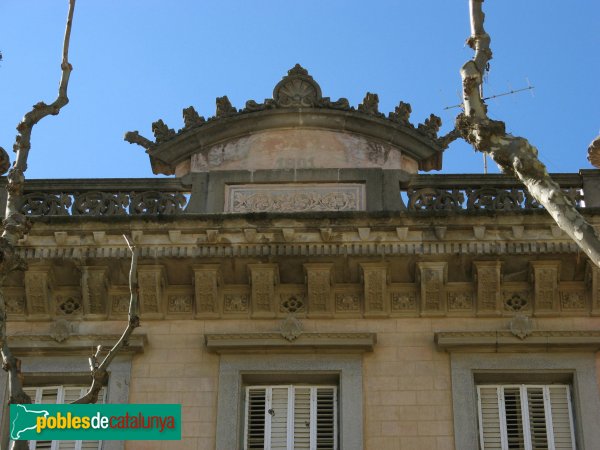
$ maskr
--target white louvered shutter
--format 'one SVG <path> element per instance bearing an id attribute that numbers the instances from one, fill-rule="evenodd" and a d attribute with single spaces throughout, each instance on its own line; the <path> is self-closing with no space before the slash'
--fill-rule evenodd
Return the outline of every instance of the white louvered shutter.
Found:
<path id="1" fill-rule="evenodd" d="M 270 389 L 270 407 L 267 412 L 270 417 L 270 450 L 287 450 L 288 446 L 288 398 L 290 389 L 286 387 L 275 387 Z"/>
<path id="2" fill-rule="evenodd" d="M 500 416 L 500 403 L 498 389 L 494 386 L 478 386 L 479 402 L 479 407 L 480 439 L 481 447 L 490 450 L 502 450 L 502 443 L 501 434 L 502 424 Z"/>
<path id="3" fill-rule="evenodd" d="M 64 404 L 72 402 L 83 396 L 89 387 L 73 386 L 50 386 L 48 387 L 24 388 L 24 391 L 31 397 L 33 404 Z M 101 442 L 96 440 L 94 441 L 30 441 L 29 446 L 30 450 L 99 450 Z M 104 403 L 106 388 L 102 388 L 99 394 L 97 403 L 100 404 Z"/>
<path id="4" fill-rule="evenodd" d="M 246 441 L 245 448 L 248 450 L 265 450 L 265 427 L 267 410 L 266 405 L 266 388 L 259 388 L 248 388 L 246 399 L 246 427 L 245 431 Z"/>
<path id="5" fill-rule="evenodd" d="M 264 450 L 337 450 L 337 391 L 335 387 L 307 386 L 271 386 L 263 387 L 255 386 L 246 388 L 245 450 L 257 449 Z"/>
<path id="6" fill-rule="evenodd" d="M 568 386 L 562 385 L 506 385 L 502 386 L 478 386 L 479 426 L 480 444 L 481 450 L 576 450 L 573 429 L 573 420 Z"/>
<path id="7" fill-rule="evenodd" d="M 322 388 L 314 388 L 316 396 L 316 422 L 317 426 L 316 435 L 316 450 L 335 450 L 337 438 L 336 427 L 337 419 L 336 421 L 337 411 L 336 390 L 332 387 L 326 387 Z"/>
<path id="8" fill-rule="evenodd" d="M 311 387 L 296 387 L 294 390 L 294 425 L 293 434 L 294 450 L 310 450 L 310 443 L 311 429 L 310 425 L 311 405 Z"/>
<path id="9" fill-rule="evenodd" d="M 573 420 L 569 386 L 548 386 L 551 409 L 551 419 L 555 448 L 557 450 L 575 450 Z"/>

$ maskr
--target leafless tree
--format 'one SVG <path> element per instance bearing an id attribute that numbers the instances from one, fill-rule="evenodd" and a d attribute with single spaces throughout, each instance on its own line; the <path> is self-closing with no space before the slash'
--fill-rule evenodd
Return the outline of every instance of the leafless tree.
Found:
<path id="1" fill-rule="evenodd" d="M 600 241 L 595 230 L 584 218 L 576 208 L 572 200 L 566 196 L 558 184 L 551 179 L 544 164 L 538 159 L 538 150 L 525 139 L 507 133 L 504 122 L 490 119 L 487 114 L 487 107 L 481 95 L 483 76 L 489 68 L 489 62 L 493 56 L 490 47 L 491 38 L 484 29 L 483 0 L 469 0 L 471 33 L 466 43 L 474 50 L 474 57 L 463 65 L 461 71 L 464 112 L 456 118 L 456 128 L 464 139 L 479 151 L 486 152 L 497 164 L 504 173 L 515 175 L 525 186 L 532 195 L 548 212 L 562 230 L 566 232 L 589 257 L 594 264 L 600 267 Z"/>
<path id="2" fill-rule="evenodd" d="M 75 4 L 76 0 L 69 0 L 68 14 L 63 44 L 63 52 L 61 66 L 61 75 L 57 99 L 49 105 L 43 102 L 36 103 L 17 126 L 17 134 L 13 148 L 16 154 L 15 160 L 7 175 L 7 206 L 0 239 L 0 347 L 3 369 L 8 372 L 9 394 L 9 404 L 31 404 L 31 398 L 23 391 L 23 375 L 21 371 L 21 362 L 11 352 L 7 342 L 6 325 L 7 320 L 6 305 L 3 289 L 5 278 L 13 272 L 26 270 L 26 263 L 15 250 L 15 244 L 29 231 L 31 224 L 25 215 L 20 212 L 25 180 L 24 173 L 27 168 L 27 160 L 31 145 L 31 136 L 34 126 L 41 120 L 50 115 L 57 115 L 69 101 L 67 94 L 68 84 L 72 68 L 68 58 L 69 45 Z M 99 345 L 89 360 L 92 381 L 89 390 L 79 399 L 72 403 L 96 403 L 99 391 L 106 382 L 109 365 L 128 340 L 135 328 L 139 326 L 139 318 L 137 268 L 139 250 L 125 237 L 132 254 L 129 282 L 131 294 L 128 319 L 128 323 L 120 339 L 102 358 L 103 350 Z M 0 148 L 0 168 L 4 168 L 4 173 L 9 166 L 9 159 L 4 149 Z M 28 450 L 27 441 L 12 441 L 10 448 L 14 450 Z"/>

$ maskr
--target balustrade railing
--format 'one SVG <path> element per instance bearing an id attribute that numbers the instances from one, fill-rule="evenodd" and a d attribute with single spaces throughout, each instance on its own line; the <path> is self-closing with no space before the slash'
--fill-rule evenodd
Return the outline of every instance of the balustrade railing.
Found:
<path id="1" fill-rule="evenodd" d="M 117 216 L 170 215 L 204 212 L 200 203 L 190 204 L 192 186 L 184 184 L 177 178 L 149 178 L 145 179 L 104 179 L 28 180 L 20 207 L 21 212 L 30 216 Z M 503 175 L 457 174 L 425 175 L 419 174 L 412 177 L 400 187 L 400 193 L 409 211 L 516 211 L 542 208 L 540 204 L 529 194 L 522 184 L 512 177 Z M 578 207 L 600 207 L 600 188 L 600 171 L 583 171 L 591 174 L 552 174 L 555 180 Z M 6 191 L 0 181 L 0 207 L 3 213 L 6 200 Z M 584 187 L 589 189 L 584 200 Z"/>
<path id="2" fill-rule="evenodd" d="M 19 210 L 24 214 L 32 216 L 96 216 L 155 215 L 159 214 L 170 215 L 183 213 L 189 200 L 190 186 L 185 186 L 177 179 L 71 179 L 67 180 L 33 180 L 27 181 L 24 195 Z"/>
<path id="3" fill-rule="evenodd" d="M 451 175 L 419 175 L 412 178 L 409 182 L 406 190 L 408 201 L 407 206 L 409 210 L 418 211 L 458 211 L 462 210 L 473 211 L 481 210 L 492 211 L 512 211 L 543 208 L 516 178 L 503 175 L 453 174 Z M 583 182 L 579 174 L 552 174 L 553 178 L 577 207 L 584 207 Z"/>

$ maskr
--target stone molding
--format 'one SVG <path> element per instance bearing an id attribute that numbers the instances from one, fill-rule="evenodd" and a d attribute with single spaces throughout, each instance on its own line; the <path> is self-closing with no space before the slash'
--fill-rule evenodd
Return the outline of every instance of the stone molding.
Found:
<path id="1" fill-rule="evenodd" d="M 48 335 L 19 334 L 19 335 L 8 336 L 8 342 L 12 351 L 18 356 L 53 355 L 65 354 L 68 355 L 83 355 L 90 356 L 93 349 L 100 345 L 106 348 L 110 348 L 120 339 L 121 335 L 73 335 L 60 342 Z M 134 334 L 130 338 L 127 346 L 124 346 L 121 351 L 125 353 L 143 353 L 148 337 L 144 334 Z"/>
<path id="2" fill-rule="evenodd" d="M 377 340 L 376 333 L 303 333 L 292 341 L 287 340 L 281 333 L 242 333 L 238 334 L 205 334 L 205 344 L 208 351 L 218 353 L 229 353 L 252 352 L 268 350 L 288 352 L 293 351 L 307 351 L 312 352 L 320 350 L 331 350 L 349 352 L 371 352 Z"/>
<path id="3" fill-rule="evenodd" d="M 451 352 L 456 351 L 474 352 L 475 351 L 494 352 L 563 351 L 567 350 L 588 351 L 600 351 L 600 331 L 531 331 L 525 338 L 520 338 L 511 332 L 512 331 L 485 331 L 473 332 L 469 331 L 449 332 L 434 332 L 434 340 L 438 348 Z"/>

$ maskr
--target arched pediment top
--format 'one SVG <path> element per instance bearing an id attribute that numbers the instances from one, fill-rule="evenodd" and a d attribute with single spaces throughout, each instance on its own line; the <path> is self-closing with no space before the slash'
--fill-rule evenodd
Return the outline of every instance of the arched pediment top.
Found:
<path id="1" fill-rule="evenodd" d="M 191 105 L 183 110 L 184 127 L 176 131 L 159 119 L 151 125 L 155 140 L 143 137 L 136 131 L 128 132 L 125 137 L 128 142 L 140 145 L 146 149 L 155 173 L 173 174 L 178 166 L 197 154 L 208 151 L 210 147 L 227 143 L 258 132 L 287 129 L 327 130 L 346 134 L 364 139 L 368 145 L 386 145 L 396 148 L 413 161 L 422 170 L 441 169 L 441 153 L 446 146 L 445 139 L 437 136 L 441 123 L 439 118 L 433 115 L 415 127 L 410 121 L 411 105 L 401 101 L 394 111 L 386 115 L 380 111 L 378 94 L 367 92 L 363 101 L 356 107 L 350 105 L 348 100 L 343 98 L 333 101 L 328 97 L 323 97 L 320 86 L 301 65 L 297 64 L 274 86 L 273 97 L 262 102 L 247 100 L 243 109 L 232 105 L 227 96 L 217 97 L 215 115 L 207 119 L 199 115 Z"/>

